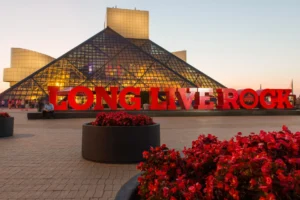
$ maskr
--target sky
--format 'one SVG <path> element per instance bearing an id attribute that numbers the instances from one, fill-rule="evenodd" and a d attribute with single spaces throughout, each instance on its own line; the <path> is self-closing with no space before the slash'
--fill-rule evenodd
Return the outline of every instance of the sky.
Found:
<path id="1" fill-rule="evenodd" d="M 0 92 L 8 88 L 8 83 L 2 82 L 3 68 L 10 67 L 10 50 L 13 46 L 37 51 L 57 58 L 100 31 L 104 28 L 105 15 L 107 7 L 114 7 L 130 9 L 148 10 L 150 14 L 150 39 L 171 52 L 181 50 L 187 50 L 187 62 L 227 87 L 238 89 L 248 88 L 259 89 L 260 85 L 264 88 L 290 88 L 292 78 L 294 83 L 294 93 L 300 94 L 300 0 L 221 0 L 197 0 L 193 1 L 155 0 L 148 1 L 140 0 L 28 0 L 1 1 L 0 24 Z"/>

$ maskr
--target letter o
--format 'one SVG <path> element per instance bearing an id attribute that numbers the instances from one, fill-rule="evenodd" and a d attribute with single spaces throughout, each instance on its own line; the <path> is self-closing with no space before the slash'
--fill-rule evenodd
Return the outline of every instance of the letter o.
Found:
<path id="1" fill-rule="evenodd" d="M 241 106 L 242 107 L 246 109 L 251 109 L 255 108 L 258 104 L 259 100 L 259 98 L 256 92 L 252 89 L 246 89 L 242 90 L 239 96 L 239 102 Z M 247 93 L 250 93 L 252 96 L 253 94 L 254 100 L 253 104 L 249 105 L 246 104 L 244 100 L 244 98 Z"/>
<path id="2" fill-rule="evenodd" d="M 70 106 L 76 110 L 86 110 L 90 108 L 93 103 L 93 94 L 91 90 L 89 88 L 81 86 L 76 86 L 78 87 L 73 88 L 70 92 L 68 96 L 68 99 Z M 85 93 L 85 94 L 87 97 L 87 101 L 82 105 L 77 104 L 75 98 L 77 93 L 79 93 L 80 92 Z"/>

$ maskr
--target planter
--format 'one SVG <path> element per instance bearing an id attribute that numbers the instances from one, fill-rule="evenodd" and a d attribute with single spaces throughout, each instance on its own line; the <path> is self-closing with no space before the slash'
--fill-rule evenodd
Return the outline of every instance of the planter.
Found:
<path id="1" fill-rule="evenodd" d="M 115 200 L 140 200 L 140 198 L 137 193 L 138 189 L 139 182 L 138 184 L 138 177 L 142 174 L 137 174 L 136 176 L 132 177 L 129 181 L 124 184 L 118 192 L 115 198 Z"/>
<path id="2" fill-rule="evenodd" d="M 7 118 L 0 118 L 0 138 L 3 137 L 8 137 L 13 136 L 14 124 L 14 119 L 13 117 L 9 117 Z"/>
<path id="3" fill-rule="evenodd" d="M 160 125 L 158 124 L 151 125 L 145 126 L 93 126 L 88 124 L 84 124 L 82 134 L 82 155 L 85 159 L 98 162 L 109 163 L 135 163 L 139 162 L 143 160 L 142 153 L 152 147 L 160 146 Z"/>

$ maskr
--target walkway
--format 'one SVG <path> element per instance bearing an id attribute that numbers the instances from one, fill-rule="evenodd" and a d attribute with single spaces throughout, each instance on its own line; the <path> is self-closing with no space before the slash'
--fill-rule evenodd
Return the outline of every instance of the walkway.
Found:
<path id="1" fill-rule="evenodd" d="M 81 156 L 81 125 L 94 119 L 39 120 L 35 121 L 28 121 L 26 117 L 25 111 L 13 110 L 9 113 L 15 117 L 15 136 L 11 138 L 0 139 L 0 200 L 13 199 L 100 199 L 106 200 L 113 198 L 123 183 L 138 172 L 135 165 L 120 165 L 102 164 L 84 160 Z M 227 139 L 233 136 L 236 132 L 242 131 L 248 134 L 252 131 L 258 131 L 262 129 L 273 131 L 280 129 L 283 124 L 287 125 L 292 131 L 300 130 L 300 116 L 275 116 L 273 117 L 204 117 L 172 118 L 155 118 L 155 121 L 161 124 L 161 142 L 172 148 L 181 149 L 185 146 L 189 146 L 192 140 L 196 139 L 200 133 L 213 133 L 222 139 Z"/>

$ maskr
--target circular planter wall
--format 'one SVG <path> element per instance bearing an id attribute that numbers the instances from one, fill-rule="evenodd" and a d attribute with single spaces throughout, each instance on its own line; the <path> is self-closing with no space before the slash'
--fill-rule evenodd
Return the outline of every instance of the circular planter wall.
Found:
<path id="1" fill-rule="evenodd" d="M 84 124 L 82 134 L 82 155 L 85 159 L 98 162 L 109 163 L 135 163 L 139 162 L 143 160 L 142 153 L 152 147 L 160 146 L 160 125 L 158 124 L 151 125 L 145 126 L 93 126 L 88 124 Z"/>
<path id="2" fill-rule="evenodd" d="M 13 136 L 14 124 L 14 119 L 13 117 L 9 117 L 7 118 L 0 118 L 0 138 L 2 137 L 6 137 Z"/>
<path id="3" fill-rule="evenodd" d="M 130 179 L 129 181 L 124 184 L 118 192 L 115 198 L 115 200 L 140 200 L 140 198 L 137 193 L 138 192 L 138 188 L 137 188 L 139 184 L 138 182 L 138 178 L 141 174 L 140 173 Z"/>

